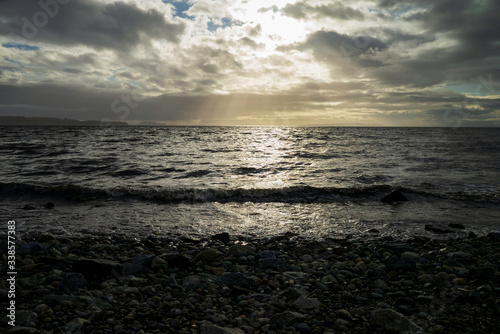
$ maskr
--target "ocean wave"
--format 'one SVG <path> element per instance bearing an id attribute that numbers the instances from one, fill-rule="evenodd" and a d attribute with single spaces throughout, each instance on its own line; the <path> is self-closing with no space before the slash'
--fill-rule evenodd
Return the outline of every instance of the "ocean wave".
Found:
<path id="1" fill-rule="evenodd" d="M 139 189 L 124 187 L 104 188 L 100 189 L 71 184 L 67 185 L 40 185 L 16 183 L 0 183 L 0 194 L 5 196 L 18 194 L 29 195 L 40 195 L 57 196 L 67 200 L 78 200 L 106 198 L 125 199 L 132 199 L 161 202 L 166 204 L 171 203 L 228 202 L 274 202 L 297 203 L 325 203 L 359 201 L 377 201 L 386 194 L 393 190 L 399 190 L 413 200 L 421 200 L 442 199 L 491 203 L 500 203 L 500 198 L 498 192 L 468 193 L 463 191 L 455 192 L 440 192 L 434 189 L 414 189 L 384 184 L 349 188 L 331 187 L 295 186 L 276 188 L 179 188 L 178 189 L 153 187 Z"/>

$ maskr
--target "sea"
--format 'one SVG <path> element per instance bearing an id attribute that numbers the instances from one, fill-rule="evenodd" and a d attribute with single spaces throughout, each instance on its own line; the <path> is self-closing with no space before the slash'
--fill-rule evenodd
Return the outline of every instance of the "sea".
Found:
<path id="1" fill-rule="evenodd" d="M 424 226 L 429 225 L 444 230 L 446 237 L 463 236 L 471 232 L 482 234 L 500 230 L 500 128 L 410 128 L 330 127 L 124 127 L 0 126 L 0 216 L 3 222 L 15 220 L 18 233 L 46 232 L 61 235 L 127 235 L 134 238 L 155 235 L 201 238 L 222 232 L 250 238 L 263 238 L 290 232 L 308 238 L 373 238 L 388 237 L 403 239 L 418 235 L 433 235 Z M 400 190 L 409 201 L 388 204 L 379 199 L 394 190 Z M 464 229 L 450 229 L 448 224 L 464 224 Z"/>

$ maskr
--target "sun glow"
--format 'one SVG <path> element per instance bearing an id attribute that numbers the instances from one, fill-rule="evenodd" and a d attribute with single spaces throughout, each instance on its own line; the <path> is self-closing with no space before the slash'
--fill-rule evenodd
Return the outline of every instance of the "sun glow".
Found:
<path id="1" fill-rule="evenodd" d="M 308 33 L 308 30 L 305 23 L 301 22 L 289 17 L 285 16 L 278 10 L 289 3 L 293 3 L 295 1 L 245 1 L 233 14 L 235 18 L 243 22 L 251 23 L 256 26 L 260 25 L 263 33 L 255 39 L 259 43 L 264 43 L 266 47 L 273 48 L 278 45 L 291 43 L 304 40 Z"/>

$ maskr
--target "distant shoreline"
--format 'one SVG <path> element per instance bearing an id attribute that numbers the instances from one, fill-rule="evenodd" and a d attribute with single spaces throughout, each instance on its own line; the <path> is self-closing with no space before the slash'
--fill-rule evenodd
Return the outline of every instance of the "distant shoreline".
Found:
<path id="1" fill-rule="evenodd" d="M 83 121 L 70 119 L 65 119 L 42 117 L 34 117 L 12 116 L 0 116 L 0 126 L 130 126 L 127 122 L 114 121 L 110 121 L 106 122 L 94 120 L 87 120 Z"/>
<path id="2" fill-rule="evenodd" d="M 280 128 L 431 128 L 454 129 L 454 127 L 432 126 L 384 126 L 376 125 L 372 126 L 354 125 L 319 125 L 315 124 L 309 125 L 235 125 L 197 124 L 190 125 L 188 124 L 165 124 L 156 122 L 146 121 L 136 124 L 123 121 L 109 121 L 87 120 L 77 120 L 64 118 L 64 119 L 48 117 L 35 117 L 13 116 L 0 116 L 0 126 L 67 126 L 76 127 L 80 126 L 101 127 L 107 127 L 111 126 L 116 127 L 251 127 L 264 127 L 269 128 L 273 127 Z M 460 129 L 469 128 L 499 129 L 500 127 L 496 126 L 479 127 L 469 126 L 461 126 Z"/>

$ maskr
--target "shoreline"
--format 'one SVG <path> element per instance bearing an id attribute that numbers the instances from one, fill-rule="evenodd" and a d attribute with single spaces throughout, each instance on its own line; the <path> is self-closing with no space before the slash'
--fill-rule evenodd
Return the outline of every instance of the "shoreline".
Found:
<path id="1" fill-rule="evenodd" d="M 376 240 L 306 239 L 290 233 L 263 239 L 253 239 L 221 233 L 198 240 L 182 237 L 148 237 L 143 239 L 120 237 L 55 237 L 49 234 L 35 234 L 17 242 L 16 330 L 23 333 L 262 333 L 442 333 L 452 331 L 459 333 L 490 333 L 495 332 L 500 309 L 500 233 L 477 237 L 473 235 L 463 239 L 433 239 L 417 236 L 404 242 L 386 238 Z M 3 300 L 6 287 L 0 286 Z"/>

